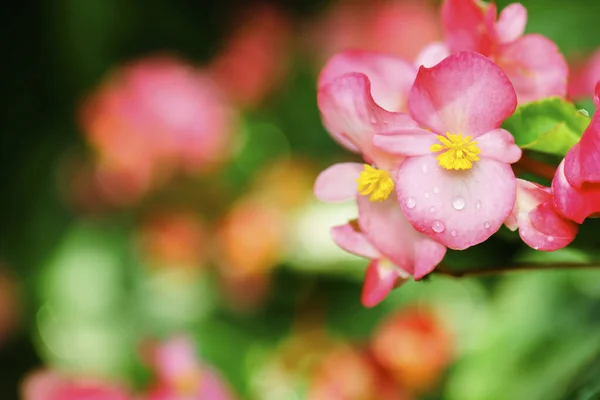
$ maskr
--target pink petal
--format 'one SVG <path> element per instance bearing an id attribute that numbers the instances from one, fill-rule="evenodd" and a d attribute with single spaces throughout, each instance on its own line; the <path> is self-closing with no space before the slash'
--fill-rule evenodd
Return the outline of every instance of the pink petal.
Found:
<path id="1" fill-rule="evenodd" d="M 593 117 L 588 127 L 584 132 L 579 143 L 574 146 L 567 154 L 565 158 L 565 175 L 569 182 L 576 187 L 581 187 L 585 182 L 594 183 L 600 183 L 600 113 L 596 112 Z"/>
<path id="2" fill-rule="evenodd" d="M 568 86 L 568 94 L 570 98 L 577 99 L 589 97 L 593 97 L 596 84 L 600 79 L 600 50 L 596 50 L 585 63 L 579 63 L 572 67 L 569 73 Z"/>
<path id="3" fill-rule="evenodd" d="M 337 202 L 351 200 L 357 195 L 357 183 L 356 181 L 364 167 L 358 163 L 339 163 L 333 165 L 320 173 L 315 182 L 313 191 L 318 200 L 325 202 Z"/>
<path id="4" fill-rule="evenodd" d="M 395 199 L 391 197 L 380 203 L 370 202 L 366 196 L 358 196 L 359 222 L 362 231 L 373 245 L 383 255 L 400 268 L 410 274 L 420 278 L 435 268 L 444 257 L 446 250 L 444 246 L 423 234 L 419 233 L 413 229 L 410 223 L 405 217 Z"/>
<path id="5" fill-rule="evenodd" d="M 506 43 L 514 41 L 523 35 L 527 21 L 527 11 L 523 5 L 519 3 L 512 3 L 503 9 L 495 26 L 497 36 L 500 43 Z"/>
<path id="6" fill-rule="evenodd" d="M 467 51 L 474 51 L 486 55 L 490 54 L 494 45 L 492 36 L 486 23 L 486 11 L 473 0 L 446 0 L 443 4 L 441 12 L 443 25 L 447 44 L 452 52 Z"/>
<path id="7" fill-rule="evenodd" d="M 433 66 L 437 64 L 450 55 L 450 51 L 445 43 L 441 42 L 434 42 L 423 48 L 417 57 L 414 64 L 418 67 L 423 66 L 428 68 Z"/>
<path id="8" fill-rule="evenodd" d="M 398 172 L 396 187 L 399 201 L 405 215 L 417 230 L 430 236 L 450 248 L 461 250 L 485 241 L 500 228 L 513 209 L 516 193 L 516 179 L 509 165 L 490 159 L 483 158 L 475 162 L 472 169 L 464 171 L 449 171 L 438 165 L 435 155 L 408 158 L 401 166 Z"/>
<path id="9" fill-rule="evenodd" d="M 552 188 L 554 195 L 554 204 L 557 210 L 565 217 L 580 224 L 590 215 L 600 212 L 600 184 L 585 184 L 580 188 L 576 188 L 569 183 L 565 176 L 564 163 L 564 159 L 559 166 L 552 182 Z"/>
<path id="10" fill-rule="evenodd" d="M 393 264 L 386 260 L 375 259 L 370 262 L 366 272 L 361 298 L 362 304 L 366 307 L 373 307 L 381 302 L 389 293 L 393 288 L 396 281 L 399 276 L 397 271 Z"/>
<path id="11" fill-rule="evenodd" d="M 359 73 L 348 73 L 325 84 L 319 89 L 318 102 L 324 124 L 335 139 L 343 145 L 350 143 L 362 152 L 366 159 L 373 160 L 380 168 L 391 169 L 401 161 L 390 155 L 375 148 L 372 143 L 373 134 L 398 129 L 417 126 L 407 114 L 387 112 L 376 104 L 370 94 L 370 82 L 366 75 Z"/>
<path id="12" fill-rule="evenodd" d="M 482 135 L 477 138 L 477 144 L 480 150 L 481 150 L 480 157 L 487 157 L 502 162 L 511 164 L 516 162 L 521 158 L 522 152 L 520 148 L 515 144 L 515 140 L 511 133 L 503 129 L 495 129 L 497 130 L 490 131 Z"/>
<path id="13" fill-rule="evenodd" d="M 367 75 L 371 83 L 371 93 L 376 103 L 388 111 L 406 111 L 406 100 L 417 73 L 417 68 L 409 62 L 399 57 L 389 54 L 354 50 L 340 53 L 331 58 L 321 72 L 319 78 L 319 87 L 346 73 L 357 72 Z"/>
<path id="14" fill-rule="evenodd" d="M 423 126 L 437 133 L 459 133 L 475 137 L 499 127 L 504 120 L 514 112 L 517 104 L 515 92 L 510 82 L 502 70 L 489 59 L 475 52 L 463 52 L 449 56 L 433 68 L 421 67 L 409 96 L 408 105 L 412 117 Z"/>
<path id="15" fill-rule="evenodd" d="M 495 60 L 498 64 L 507 74 L 515 88 L 520 103 L 530 102 L 553 96 L 565 97 L 567 89 L 568 66 L 563 56 L 553 42 L 543 36 L 535 34 L 530 34 L 500 48 Z"/>
<path id="16" fill-rule="evenodd" d="M 418 128 L 411 128 L 388 133 L 375 135 L 373 139 L 373 144 L 378 148 L 389 153 L 405 156 L 417 156 L 431 153 L 430 149 L 432 144 L 439 143 L 436 137 L 432 132 Z"/>
<path id="17" fill-rule="evenodd" d="M 565 247 L 574 239 L 578 229 L 577 225 L 563 218 L 555 209 L 552 202 L 552 194 L 550 189 L 528 181 L 517 179 L 517 195 L 514 209 L 511 215 L 515 218 L 515 225 L 508 227 L 514 230 L 518 227 L 520 236 L 526 244 L 537 250 L 548 251 L 554 251 Z"/>
<path id="18" fill-rule="evenodd" d="M 361 232 L 357 232 L 351 224 L 343 224 L 345 225 L 336 226 L 331 229 L 331 235 L 334 242 L 341 248 L 353 254 L 370 259 L 380 258 L 381 255 Z"/>

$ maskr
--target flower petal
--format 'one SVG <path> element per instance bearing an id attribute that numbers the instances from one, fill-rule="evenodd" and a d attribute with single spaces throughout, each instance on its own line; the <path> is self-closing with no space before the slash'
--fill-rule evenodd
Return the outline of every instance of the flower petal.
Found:
<path id="1" fill-rule="evenodd" d="M 450 55 L 450 51 L 445 43 L 441 42 L 434 42 L 423 48 L 417 57 L 414 64 L 418 67 L 423 66 L 428 68 L 433 66 L 437 64 Z"/>
<path id="2" fill-rule="evenodd" d="M 319 80 L 319 87 L 346 73 L 357 72 L 367 75 L 371 83 L 371 93 L 376 103 L 388 111 L 406 111 L 406 100 L 417 73 L 417 68 L 409 62 L 399 57 L 390 54 L 353 50 L 340 53 L 331 58 L 320 73 Z"/>
<path id="3" fill-rule="evenodd" d="M 355 230 L 353 226 L 350 223 L 333 227 L 331 230 L 331 235 L 333 240 L 338 246 L 346 251 L 359 256 L 371 259 L 380 258 L 381 254 L 373 246 L 368 240 L 364 234 Z"/>
<path id="4" fill-rule="evenodd" d="M 552 182 L 552 188 L 554 195 L 554 204 L 557 210 L 565 217 L 580 224 L 590 215 L 600 212 L 600 184 L 584 184 L 581 188 L 577 188 L 571 185 L 565 176 L 565 160 L 559 166 Z"/>
<path id="5" fill-rule="evenodd" d="M 403 270 L 419 279 L 432 270 L 444 257 L 446 249 L 443 245 L 416 231 L 405 217 L 395 199 L 391 197 L 382 202 L 372 202 L 365 196 L 358 196 L 359 222 L 362 231 L 373 245 L 387 258 Z"/>
<path id="6" fill-rule="evenodd" d="M 479 156 L 490 158 L 502 162 L 511 164 L 516 162 L 521 158 L 522 152 L 520 148 L 515 144 L 515 140 L 511 133 L 503 129 L 497 129 L 488 132 L 482 135 L 477 138 L 477 144 L 481 152 Z"/>
<path id="7" fill-rule="evenodd" d="M 372 143 L 373 134 L 410 127 L 416 126 L 415 122 L 406 114 L 389 112 L 383 109 L 375 103 L 371 95 L 370 82 L 367 76 L 361 73 L 348 73 L 325 84 L 319 89 L 318 102 L 324 124 L 336 140 L 347 147 L 350 142 L 354 149 L 358 149 L 362 152 L 366 159 L 371 160 L 383 168 L 392 167 L 400 161 L 375 148 Z"/>
<path id="8" fill-rule="evenodd" d="M 506 43 L 514 41 L 523 35 L 527 21 L 527 10 L 521 3 L 512 3 L 503 9 L 495 26 L 496 34 L 500 43 Z"/>
<path id="9" fill-rule="evenodd" d="M 450 56 L 432 68 L 421 67 L 409 96 L 408 105 L 412 117 L 424 127 L 443 134 L 447 132 L 468 135 L 475 137 L 499 127 L 504 120 L 514 112 L 517 104 L 514 89 L 504 72 L 488 58 L 473 52 L 463 52 Z"/>
<path id="10" fill-rule="evenodd" d="M 452 52 L 465 51 L 474 51 L 488 56 L 492 50 L 493 44 L 493 39 L 486 21 L 486 11 L 473 0 L 446 0 L 443 5 L 441 11 L 443 25 L 447 44 Z"/>
<path id="11" fill-rule="evenodd" d="M 449 171 L 438 165 L 435 155 L 408 158 L 401 166 L 398 172 L 396 186 L 398 197 L 402 210 L 415 229 L 430 236 L 450 248 L 461 250 L 485 241 L 500 228 L 513 209 L 516 193 L 516 179 L 509 165 L 490 159 L 484 158 L 474 163 L 471 169 L 464 171 Z"/>
<path id="12" fill-rule="evenodd" d="M 380 149 L 389 153 L 406 156 L 417 156 L 431 153 L 430 149 L 433 144 L 439 143 L 435 134 L 423 129 L 417 128 L 411 128 L 388 133 L 375 135 L 373 139 L 373 144 Z"/>
<path id="13" fill-rule="evenodd" d="M 358 163 L 339 163 L 333 165 L 320 173 L 315 182 L 313 191 L 318 200 L 325 202 L 336 202 L 354 199 L 357 194 L 357 185 L 356 180 L 359 176 L 364 166 Z"/>
<path id="14" fill-rule="evenodd" d="M 538 100 L 552 96 L 566 97 L 567 87 L 568 66 L 563 56 L 552 41 L 541 35 L 529 34 L 513 42 L 503 46 L 499 49 L 496 61 L 501 68 L 505 71 L 514 86 L 517 93 L 519 104 Z"/>
<path id="15" fill-rule="evenodd" d="M 570 184 L 578 188 L 585 183 L 600 183 L 600 113 L 596 112 L 593 117 L 588 127 L 584 132 L 579 143 L 574 146 L 570 149 L 565 158 L 565 175 Z"/>
<path id="16" fill-rule="evenodd" d="M 366 307 L 373 307 L 381 302 L 389 293 L 394 287 L 394 285 L 399 277 L 397 269 L 388 260 L 380 259 L 375 259 L 370 262 L 366 271 L 365 279 L 362 292 L 361 299 L 362 304 Z"/>

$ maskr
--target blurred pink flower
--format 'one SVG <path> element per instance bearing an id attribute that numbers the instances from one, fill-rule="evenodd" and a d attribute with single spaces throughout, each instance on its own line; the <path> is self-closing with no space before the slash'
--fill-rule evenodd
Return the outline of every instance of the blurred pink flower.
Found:
<path id="1" fill-rule="evenodd" d="M 113 383 L 103 381 L 87 377 L 79 377 L 62 375 L 57 372 L 49 370 L 35 372 L 27 377 L 23 383 L 21 392 L 23 400 L 133 400 L 134 398 L 127 390 Z"/>
<path id="2" fill-rule="evenodd" d="M 263 100 L 276 86 L 280 84 L 285 74 L 287 67 L 289 47 L 291 36 L 290 22 L 285 14 L 274 6 L 265 4 L 251 6 L 246 13 L 242 13 L 241 20 L 226 42 L 225 46 L 211 63 L 210 69 L 218 83 L 227 93 L 232 101 L 242 106 L 255 106 Z"/>
<path id="3" fill-rule="evenodd" d="M 568 92 L 570 98 L 575 99 L 590 98 L 594 96 L 594 89 L 598 81 L 600 81 L 600 49 L 594 52 L 587 60 L 579 60 L 573 63 L 570 75 Z"/>
<path id="4" fill-rule="evenodd" d="M 150 57 L 124 66 L 114 74 L 82 105 L 81 124 L 87 138 L 98 154 L 99 176 L 101 186 L 110 192 L 118 192 L 122 189 L 133 198 L 139 197 L 151 187 L 179 168 L 190 172 L 209 171 L 229 157 L 232 151 L 233 113 L 223 98 L 223 94 L 207 73 L 193 67 L 178 59 L 166 57 Z"/>
<path id="5" fill-rule="evenodd" d="M 441 39 L 441 29 L 435 9 L 432 3 L 426 0 L 342 0 L 333 4 L 320 20 L 316 26 L 310 26 L 309 42 L 308 46 L 322 59 L 327 59 L 338 52 L 352 49 L 373 51 L 389 53 L 406 58 L 412 61 L 427 44 Z"/>
<path id="6" fill-rule="evenodd" d="M 207 366 L 200 363 L 198 359 L 193 341 L 189 338 L 184 336 L 177 336 L 168 340 L 151 351 L 150 362 L 156 374 L 156 383 L 149 391 L 146 398 L 150 400 L 232 400 L 236 398 L 217 373 Z"/>
<path id="7" fill-rule="evenodd" d="M 600 212 L 600 111 L 597 110 L 579 142 L 570 149 L 556 171 L 552 184 L 552 189 L 554 196 L 554 203 L 558 211 L 567 218 L 580 224 L 588 217 L 593 216 Z M 600 108 L 600 82 L 596 85 L 594 100 L 596 107 Z"/>
<path id="8" fill-rule="evenodd" d="M 538 34 L 523 35 L 527 20 L 527 11 L 520 3 L 509 4 L 497 18 L 497 9 L 495 3 L 485 3 L 479 0 L 445 0 L 442 7 L 442 23 L 445 33 L 445 40 L 449 52 L 475 51 L 494 60 L 507 74 L 515 88 L 520 104 L 552 96 L 566 97 L 568 69 L 567 63 L 555 44 L 547 38 Z"/>
<path id="9" fill-rule="evenodd" d="M 547 251 L 554 251 L 565 247 L 573 241 L 579 229 L 578 225 L 571 221 L 564 218 L 556 209 L 553 202 L 553 194 L 551 189 L 517 178 L 517 195 L 515 208 L 504 224 L 511 230 L 519 229 L 519 234 L 525 243 L 536 250 Z"/>
<path id="10" fill-rule="evenodd" d="M 449 334 L 432 311 L 412 309 L 404 309 L 389 316 L 381 323 L 372 336 L 370 348 L 377 363 L 394 377 L 406 391 L 417 394 L 426 391 L 434 386 L 452 360 L 452 341 Z"/>

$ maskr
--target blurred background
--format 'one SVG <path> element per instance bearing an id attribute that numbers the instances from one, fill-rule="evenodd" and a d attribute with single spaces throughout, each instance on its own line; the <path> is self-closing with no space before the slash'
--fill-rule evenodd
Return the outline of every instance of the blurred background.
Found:
<path id="1" fill-rule="evenodd" d="M 49 380 L 82 382 L 98 391 L 110 387 L 163 400 L 195 392 L 195 382 L 204 382 L 199 399 L 315 400 L 420 399 L 600 399 L 600 270 L 523 272 L 491 277 L 457 279 L 437 275 L 394 291 L 381 305 L 367 310 L 359 302 L 366 261 L 343 253 L 329 240 L 329 228 L 357 216 L 353 204 L 321 204 L 312 197 L 312 184 L 319 171 L 336 161 L 358 159 L 334 143 L 321 124 L 316 102 L 316 76 L 329 56 L 348 47 L 391 52 L 412 60 L 423 46 L 442 37 L 437 1 L 420 0 L 188 1 L 54 0 L 6 3 L 2 18 L 3 46 L 0 152 L 0 399 L 17 399 L 36 372 Z M 583 0 L 523 0 L 529 12 L 528 32 L 542 33 L 554 40 L 572 63 L 574 80 L 600 43 L 599 3 Z M 454 268 L 476 268 L 522 261 L 589 261 L 597 257 L 597 245 L 540 255 L 521 244 L 517 236 L 503 229 L 493 240 L 463 252 L 449 252 L 445 263 Z M 63 400 L 77 396 L 37 397 L 28 398 Z"/>

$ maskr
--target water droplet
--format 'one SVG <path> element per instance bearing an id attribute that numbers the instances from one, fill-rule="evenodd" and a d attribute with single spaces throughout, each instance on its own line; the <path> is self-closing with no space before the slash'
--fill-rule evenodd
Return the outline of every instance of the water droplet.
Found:
<path id="1" fill-rule="evenodd" d="M 373 115 L 370 119 L 370 121 L 372 124 L 376 124 L 378 122 L 377 117 L 376 119 Z"/>
<path id="2" fill-rule="evenodd" d="M 405 204 L 407 208 L 411 209 L 415 207 L 416 206 L 416 202 L 414 198 L 410 197 L 408 199 L 407 197 Z"/>
<path id="3" fill-rule="evenodd" d="M 427 164 L 423 164 L 421 167 L 421 169 L 424 175 L 425 174 L 428 172 L 428 168 Z"/>
<path id="4" fill-rule="evenodd" d="M 430 197 L 430 193 L 429 192 L 425 192 L 424 195 L 425 198 L 429 198 Z"/>
<path id="5" fill-rule="evenodd" d="M 436 186 L 433 188 L 433 192 L 437 194 L 441 193 L 440 192 L 440 188 Z"/>
<path id="6" fill-rule="evenodd" d="M 456 197 L 453 201 L 453 206 L 455 209 L 460 211 L 461 210 L 465 208 L 466 203 L 465 199 L 462 197 Z"/>
<path id="7" fill-rule="evenodd" d="M 456 237 L 457 235 L 457 231 L 455 230 L 453 230 L 450 232 L 451 236 Z"/>
<path id="8" fill-rule="evenodd" d="M 547 238 L 548 242 L 553 242 L 554 241 L 554 237 L 552 236 L 550 236 Z"/>
<path id="9" fill-rule="evenodd" d="M 431 213 L 435 213 L 436 210 L 435 207 L 432 206 L 429 210 Z"/>
<path id="10" fill-rule="evenodd" d="M 439 233 L 443 232 L 445 229 L 445 228 L 444 224 L 440 221 L 434 221 L 432 228 L 434 232 Z"/>
<path id="11" fill-rule="evenodd" d="M 490 223 L 486 221 L 484 224 L 484 228 L 489 229 L 491 225 L 490 224 Z"/>
<path id="12" fill-rule="evenodd" d="M 481 205 L 481 201 L 477 201 L 475 205 L 476 209 L 479 209 L 477 210 L 481 209 L 482 203 Z"/>

